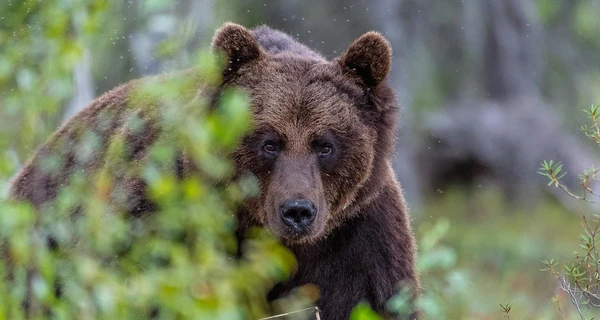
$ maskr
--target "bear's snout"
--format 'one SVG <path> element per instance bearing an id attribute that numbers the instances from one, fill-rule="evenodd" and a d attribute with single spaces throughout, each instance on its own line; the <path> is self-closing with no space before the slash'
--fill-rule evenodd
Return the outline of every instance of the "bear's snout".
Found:
<path id="1" fill-rule="evenodd" d="M 280 216 L 283 223 L 294 230 L 296 232 L 301 234 L 306 233 L 309 227 L 315 219 L 317 212 L 316 206 L 309 200 L 301 199 L 286 200 L 280 207 Z"/>

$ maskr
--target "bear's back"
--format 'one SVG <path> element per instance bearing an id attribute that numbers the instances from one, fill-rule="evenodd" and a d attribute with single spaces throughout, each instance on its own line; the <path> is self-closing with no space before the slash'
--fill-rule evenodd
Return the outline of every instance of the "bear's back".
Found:
<path id="1" fill-rule="evenodd" d="M 260 26 L 251 31 L 253 36 L 263 51 L 271 55 L 286 54 L 290 54 L 313 60 L 326 62 L 326 59 L 313 50 L 295 40 L 287 34 L 277 30 L 272 29 L 267 26 Z"/>

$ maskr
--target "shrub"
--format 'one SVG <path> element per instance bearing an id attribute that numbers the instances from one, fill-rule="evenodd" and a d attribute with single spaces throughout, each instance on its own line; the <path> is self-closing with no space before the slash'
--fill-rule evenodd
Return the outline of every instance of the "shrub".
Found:
<path id="1" fill-rule="evenodd" d="M 133 162 L 123 157 L 126 148 L 120 135 L 114 137 L 102 155 L 98 132 L 84 124 L 79 124 L 76 138 L 77 144 L 57 142 L 55 154 L 44 162 L 48 170 L 55 170 L 63 165 L 64 150 L 75 150 L 78 158 L 102 157 L 104 165 L 93 175 L 74 171 L 56 198 L 42 208 L 34 209 L 30 204 L 0 199 L 0 319 L 92 319 L 169 318 L 232 319 L 261 318 L 269 313 L 265 293 L 274 283 L 285 278 L 294 266 L 294 256 L 263 230 L 255 230 L 241 246 L 236 239 L 236 208 L 240 201 L 256 192 L 256 181 L 252 176 L 232 177 L 233 168 L 227 156 L 248 127 L 247 99 L 241 92 L 225 91 L 212 111 L 205 98 L 191 99 L 182 92 L 197 92 L 196 78 L 179 74 L 175 77 L 146 80 L 131 96 L 127 117 L 128 129 L 134 133 L 140 122 L 139 115 L 131 111 L 141 104 L 160 126 L 162 133 L 143 161 Z M 72 93 L 71 74 L 86 39 L 100 32 L 111 5 L 105 1 L 64 2 L 20 1 L 0 4 L 0 45 L 3 49 L 0 53 L 0 191 L 6 195 L 12 177 L 26 156 L 47 137 L 61 118 L 60 107 Z M 139 177 L 147 184 L 153 201 L 157 204 L 157 212 L 139 217 L 128 216 L 115 199 L 123 195 L 115 186 L 121 177 Z M 194 68 L 201 82 L 208 86 L 219 80 L 219 65 L 213 55 L 200 53 Z M 182 178 L 175 174 L 175 155 L 183 149 L 198 171 L 198 175 Z M 302 300 L 288 300 L 297 308 L 302 307 Z M 103 114 L 108 120 L 114 115 Z"/>
<path id="2" fill-rule="evenodd" d="M 597 246 L 600 234 L 600 216 L 594 215 L 591 219 L 582 214 L 582 222 L 583 232 L 580 236 L 580 250 L 575 252 L 574 260 L 560 267 L 553 259 L 543 261 L 546 270 L 551 272 L 557 280 L 559 288 L 564 292 L 582 320 L 588 319 L 584 308 L 595 308 L 600 307 L 600 253 Z M 539 173 L 549 179 L 548 185 L 559 188 L 574 199 L 596 204 L 600 194 L 594 190 L 594 185 L 598 180 L 598 169 L 592 166 L 579 175 L 579 180 L 582 190 L 580 194 L 569 189 L 561 180 L 568 173 L 563 171 L 561 163 L 550 160 L 542 163 Z M 600 128 L 598 122 L 600 115 L 600 105 L 592 105 L 589 109 L 584 111 L 588 116 L 590 123 L 580 128 L 596 145 L 600 146 Z M 565 312 L 560 304 L 560 296 L 557 295 L 553 300 L 557 305 L 558 311 L 562 317 L 566 318 Z"/>

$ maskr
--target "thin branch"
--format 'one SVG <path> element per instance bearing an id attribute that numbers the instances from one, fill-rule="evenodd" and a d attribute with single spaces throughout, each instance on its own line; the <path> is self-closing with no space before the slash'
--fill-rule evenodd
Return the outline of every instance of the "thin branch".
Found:
<path id="1" fill-rule="evenodd" d="M 294 311 L 280 314 L 263 318 L 259 319 L 260 320 L 267 320 L 280 318 L 293 314 L 304 312 L 311 310 L 314 310 L 315 314 L 315 320 L 320 320 L 320 312 L 318 308 L 319 307 L 309 307 L 311 308 L 307 308 Z"/>
<path id="2" fill-rule="evenodd" d="M 554 171 L 555 170 L 548 170 L 548 174 L 551 178 L 557 187 L 558 187 L 562 190 L 568 195 L 577 200 L 582 200 L 591 203 L 600 203 L 599 201 L 591 200 L 587 199 L 586 196 L 587 193 L 584 192 L 584 195 L 582 196 L 577 195 L 571 192 L 566 186 L 561 183 L 559 179 L 556 175 Z"/>
<path id="3" fill-rule="evenodd" d="M 582 320 L 586 320 L 580 307 L 581 298 L 581 294 L 579 294 L 579 298 L 576 297 L 576 295 L 577 289 L 572 289 L 570 284 L 566 277 L 560 277 L 559 288 L 561 289 L 568 294 L 569 298 L 571 302 L 575 307 L 579 315 Z"/>

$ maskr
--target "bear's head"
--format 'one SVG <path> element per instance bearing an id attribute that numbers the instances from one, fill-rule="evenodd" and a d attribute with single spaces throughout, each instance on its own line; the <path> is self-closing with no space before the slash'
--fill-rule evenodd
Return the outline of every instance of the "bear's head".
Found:
<path id="1" fill-rule="evenodd" d="M 251 31 L 239 25 L 228 23 L 216 31 L 212 49 L 225 55 L 227 62 L 223 72 L 224 83 L 242 89 L 251 98 L 252 127 L 233 156 L 238 172 L 252 172 L 260 182 L 260 194 L 246 203 L 245 207 L 250 219 L 268 228 L 288 244 L 314 242 L 353 216 L 376 194 L 389 170 L 390 159 L 392 154 L 397 106 L 391 89 L 385 80 L 391 67 L 391 49 L 387 40 L 379 33 L 369 32 L 354 41 L 342 55 L 332 61 L 328 61 L 283 33 L 263 27 Z"/>

